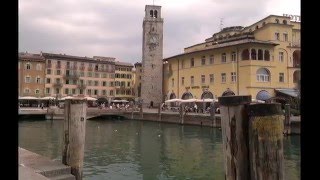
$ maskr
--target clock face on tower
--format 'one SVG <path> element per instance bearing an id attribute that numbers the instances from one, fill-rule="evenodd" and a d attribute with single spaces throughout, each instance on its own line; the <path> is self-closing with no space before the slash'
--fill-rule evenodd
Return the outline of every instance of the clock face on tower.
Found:
<path id="1" fill-rule="evenodd" d="M 158 44 L 158 40 L 157 35 L 150 35 L 149 42 L 149 48 L 150 50 L 154 50 L 159 43 Z"/>

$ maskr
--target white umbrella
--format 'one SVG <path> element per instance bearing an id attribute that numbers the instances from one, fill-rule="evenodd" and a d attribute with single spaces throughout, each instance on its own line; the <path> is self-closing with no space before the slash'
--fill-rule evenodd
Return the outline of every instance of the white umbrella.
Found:
<path id="1" fill-rule="evenodd" d="M 181 102 L 185 103 L 192 102 L 196 102 L 198 100 L 196 99 L 184 99 L 186 100 L 181 100 Z"/>
<path id="2" fill-rule="evenodd" d="M 75 98 L 71 96 L 67 96 L 60 99 L 60 100 L 73 99 Z"/>
<path id="3" fill-rule="evenodd" d="M 214 99 L 208 99 L 210 98 L 206 99 L 196 99 L 196 102 L 214 102 Z"/>
<path id="4" fill-rule="evenodd" d="M 42 100 L 54 100 L 55 98 L 56 97 L 46 96 L 48 97 L 39 98 Z"/>
<path id="5" fill-rule="evenodd" d="M 88 96 L 83 98 L 87 99 L 85 100 L 92 101 L 96 101 L 98 99 L 91 97 Z"/>
<path id="6" fill-rule="evenodd" d="M 179 99 L 168 99 L 170 100 L 166 100 L 165 103 L 177 102 L 181 102 L 183 100 Z"/>
<path id="7" fill-rule="evenodd" d="M 110 102 L 122 102 L 119 100 L 113 100 Z"/>
<path id="8" fill-rule="evenodd" d="M 120 102 L 124 102 L 125 103 L 130 102 L 126 100 L 120 100 Z"/>
<path id="9" fill-rule="evenodd" d="M 25 96 L 23 97 L 19 97 L 19 100 L 37 100 L 40 98 L 29 96 Z"/>

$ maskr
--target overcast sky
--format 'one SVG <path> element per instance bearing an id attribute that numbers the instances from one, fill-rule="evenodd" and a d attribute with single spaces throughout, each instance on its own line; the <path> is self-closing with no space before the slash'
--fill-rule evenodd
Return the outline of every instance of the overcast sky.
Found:
<path id="1" fill-rule="evenodd" d="M 19 52 L 26 51 L 33 53 L 47 52 L 52 53 L 59 53 L 80 56 L 101 56 L 114 57 L 120 61 L 134 63 L 142 60 L 142 25 L 145 5 L 153 5 L 153 0 L 19 0 Z M 162 6 L 162 18 L 164 18 L 164 50 L 163 54 L 164 58 L 182 53 L 184 48 L 199 43 L 204 42 L 204 40 L 220 30 L 220 22 L 222 18 L 223 27 L 234 26 L 247 26 L 266 17 L 271 14 L 278 15 L 287 14 L 300 15 L 300 0 L 155 0 L 154 4 Z"/>

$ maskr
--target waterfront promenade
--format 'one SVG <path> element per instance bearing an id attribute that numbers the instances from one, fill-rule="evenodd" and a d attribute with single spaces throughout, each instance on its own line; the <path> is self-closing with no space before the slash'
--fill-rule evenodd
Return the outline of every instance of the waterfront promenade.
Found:
<path id="1" fill-rule="evenodd" d="M 71 168 L 68 166 L 64 165 L 60 162 L 51 160 L 48 158 L 40 155 L 19 147 L 19 180 L 46 180 L 50 179 L 55 180 L 75 180 L 75 178 L 71 173 Z"/>

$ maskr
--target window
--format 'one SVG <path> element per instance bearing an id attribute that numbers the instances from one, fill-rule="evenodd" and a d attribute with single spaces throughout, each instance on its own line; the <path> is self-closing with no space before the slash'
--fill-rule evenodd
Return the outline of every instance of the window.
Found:
<path id="1" fill-rule="evenodd" d="M 186 61 L 182 60 L 181 63 L 181 67 L 182 69 L 185 68 L 185 63 L 184 62 Z"/>
<path id="2" fill-rule="evenodd" d="M 80 73 L 80 77 L 84 77 L 84 72 L 82 70 Z"/>
<path id="3" fill-rule="evenodd" d="M 243 61 L 244 60 L 249 60 L 249 51 L 250 50 L 247 49 L 243 50 L 241 56 Z"/>
<path id="4" fill-rule="evenodd" d="M 94 81 L 94 86 L 99 86 L 99 82 L 98 81 Z"/>
<path id="5" fill-rule="evenodd" d="M 72 89 L 72 94 L 75 95 L 76 93 L 76 89 Z"/>
<path id="6" fill-rule="evenodd" d="M 275 19 L 275 21 L 278 25 L 279 23 L 279 19 Z"/>
<path id="7" fill-rule="evenodd" d="M 288 41 L 288 34 L 287 33 L 283 33 L 283 35 L 284 41 Z"/>
<path id="8" fill-rule="evenodd" d="M 263 50 L 262 49 L 258 49 L 258 60 L 263 60 Z"/>
<path id="9" fill-rule="evenodd" d="M 114 82 L 110 82 L 110 87 L 114 87 Z"/>
<path id="10" fill-rule="evenodd" d="M 214 64 L 214 55 L 210 55 L 209 64 Z"/>
<path id="11" fill-rule="evenodd" d="M 58 88 L 56 88 L 55 91 L 56 94 L 59 94 L 60 93 L 60 89 Z"/>
<path id="12" fill-rule="evenodd" d="M 94 90 L 94 95 L 98 95 L 98 90 Z"/>
<path id="13" fill-rule="evenodd" d="M 205 65 L 206 64 L 206 60 L 205 56 L 202 56 L 201 61 L 201 65 Z"/>
<path id="14" fill-rule="evenodd" d="M 231 82 L 236 82 L 237 80 L 236 72 L 231 72 Z"/>
<path id="15" fill-rule="evenodd" d="M 205 84 L 205 75 L 201 75 L 201 83 L 204 84 Z"/>
<path id="16" fill-rule="evenodd" d="M 141 76 L 139 76 L 140 81 L 141 80 Z"/>
<path id="17" fill-rule="evenodd" d="M 29 70 L 31 69 L 31 64 L 29 63 L 26 64 L 26 69 Z"/>
<path id="18" fill-rule="evenodd" d="M 236 53 L 234 52 L 232 52 L 231 56 L 231 60 L 232 62 L 236 62 Z"/>
<path id="19" fill-rule="evenodd" d="M 226 53 L 222 53 L 221 57 L 221 61 L 222 63 L 226 63 Z"/>
<path id="20" fill-rule="evenodd" d="M 92 80 L 88 80 L 87 84 L 88 82 L 88 86 L 92 86 Z"/>
<path id="21" fill-rule="evenodd" d="M 260 68 L 259 70 L 258 68 L 256 75 L 257 73 L 257 81 L 260 82 L 269 82 L 270 80 L 270 74 L 268 70 L 264 68 Z"/>
<path id="22" fill-rule="evenodd" d="M 46 88 L 46 94 L 50 94 L 50 88 Z"/>
<path id="23" fill-rule="evenodd" d="M 171 81 L 171 87 L 174 87 L 174 78 L 172 78 Z"/>
<path id="24" fill-rule="evenodd" d="M 279 82 L 284 82 L 284 73 L 279 73 Z"/>
<path id="25" fill-rule="evenodd" d="M 102 95 L 106 95 L 107 94 L 106 90 L 102 90 Z"/>
<path id="26" fill-rule="evenodd" d="M 46 78 L 46 83 L 49 84 L 51 83 L 51 79 L 50 78 Z"/>
<path id="27" fill-rule="evenodd" d="M 56 75 L 61 75 L 61 70 L 57 70 L 56 73 Z"/>
<path id="28" fill-rule="evenodd" d="M 69 93 L 69 89 L 67 87 L 65 90 L 65 94 L 68 95 Z"/>
<path id="29" fill-rule="evenodd" d="M 87 89 L 87 95 L 91 95 L 92 93 L 91 89 Z"/>
<path id="30" fill-rule="evenodd" d="M 184 85 L 184 79 L 186 78 L 182 77 L 181 80 L 181 85 Z"/>
<path id="31" fill-rule="evenodd" d="M 113 94 L 113 90 L 110 90 L 110 94 L 109 92 L 110 96 L 113 96 L 114 92 Z"/>
<path id="32" fill-rule="evenodd" d="M 99 73 L 95 73 L 95 78 L 99 78 L 100 76 L 99 77 L 100 74 Z"/>
<path id="33" fill-rule="evenodd" d="M 280 40 L 280 33 L 276 32 L 275 33 L 275 40 Z"/>
<path id="34" fill-rule="evenodd" d="M 30 89 L 26 88 L 25 90 L 24 88 L 24 93 L 30 93 Z"/>
<path id="35" fill-rule="evenodd" d="M 283 52 L 279 52 L 279 62 L 284 62 L 284 53 Z"/>
<path id="36" fill-rule="evenodd" d="M 41 64 L 37 64 L 36 66 L 36 70 L 42 70 L 42 65 Z"/>
<path id="37" fill-rule="evenodd" d="M 47 74 L 51 75 L 49 74 L 51 74 L 51 69 L 47 69 Z"/>
<path id="38" fill-rule="evenodd" d="M 66 84 L 70 84 L 69 79 L 66 79 L 65 82 Z"/>
<path id="39" fill-rule="evenodd" d="M 92 72 L 88 72 L 88 77 L 92 77 Z"/>
<path id="40" fill-rule="evenodd" d="M 257 54 L 255 49 L 251 49 L 251 59 L 253 60 L 257 60 Z"/>
<path id="41" fill-rule="evenodd" d="M 283 20 L 283 24 L 285 24 L 286 26 L 287 22 L 286 20 L 285 20 Z"/>
<path id="42" fill-rule="evenodd" d="M 31 77 L 30 76 L 26 76 L 25 79 L 25 83 L 31 83 Z"/>
<path id="43" fill-rule="evenodd" d="M 221 73 L 221 82 L 224 83 L 226 82 L 226 73 Z"/>
<path id="44" fill-rule="evenodd" d="M 39 84 L 41 83 L 41 78 L 39 77 L 36 78 L 36 83 Z"/>
<path id="45" fill-rule="evenodd" d="M 107 85 L 106 81 L 103 81 L 102 84 L 102 86 L 107 86 Z"/>
<path id="46" fill-rule="evenodd" d="M 194 85 L 194 76 L 191 76 L 191 85 Z"/>
<path id="47" fill-rule="evenodd" d="M 37 88 L 35 91 L 35 94 L 39 94 L 40 92 L 39 88 L 38 90 Z"/>
<path id="48" fill-rule="evenodd" d="M 130 82 L 127 82 L 127 87 L 130 87 Z"/>
<path id="49" fill-rule="evenodd" d="M 105 73 L 103 73 L 102 76 L 102 78 L 107 78 L 107 74 Z"/>
<path id="50" fill-rule="evenodd" d="M 265 50 L 264 55 L 264 60 L 266 61 L 270 61 L 270 54 L 268 50 Z"/>
<path id="51" fill-rule="evenodd" d="M 194 67 L 194 58 L 191 58 L 190 65 L 190 67 Z"/>
<path id="52" fill-rule="evenodd" d="M 214 83 L 214 74 L 211 74 L 209 75 L 210 79 L 210 83 Z"/>

